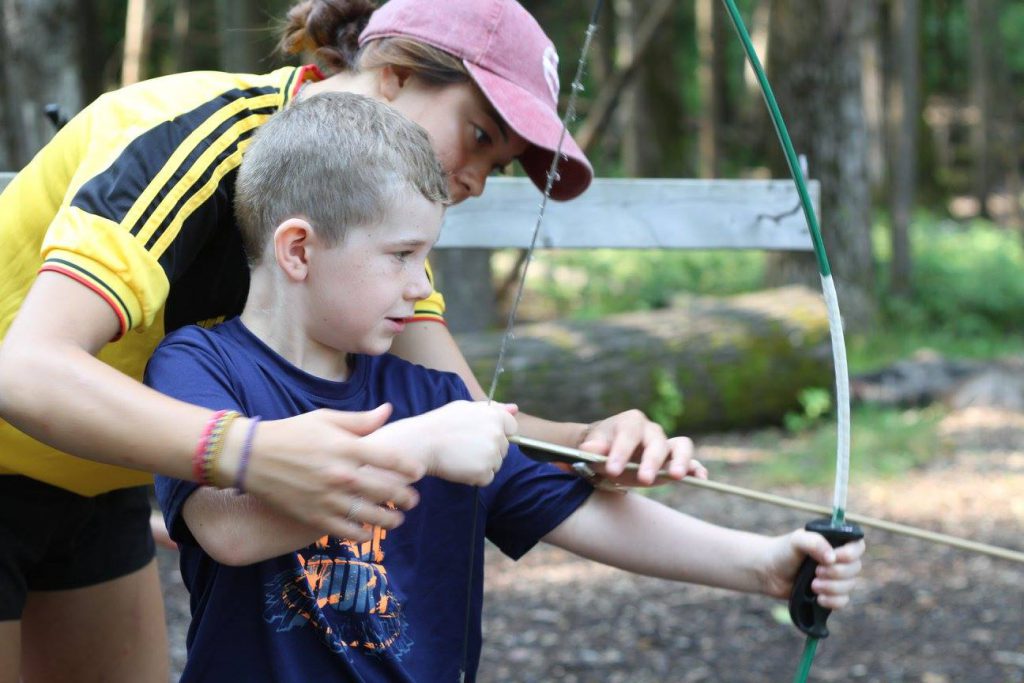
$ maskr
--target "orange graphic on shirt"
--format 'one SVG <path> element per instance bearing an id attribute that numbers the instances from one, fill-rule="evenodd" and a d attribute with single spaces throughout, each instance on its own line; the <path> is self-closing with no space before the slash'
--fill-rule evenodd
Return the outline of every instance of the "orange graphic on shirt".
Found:
<path id="1" fill-rule="evenodd" d="M 296 565 L 293 569 L 282 572 L 266 585 L 265 619 L 281 632 L 312 625 L 325 644 L 337 652 L 351 648 L 401 657 L 411 646 L 401 608 L 390 588 L 382 545 L 388 531 L 374 526 L 371 540 L 361 543 L 325 536 L 295 555 Z"/>

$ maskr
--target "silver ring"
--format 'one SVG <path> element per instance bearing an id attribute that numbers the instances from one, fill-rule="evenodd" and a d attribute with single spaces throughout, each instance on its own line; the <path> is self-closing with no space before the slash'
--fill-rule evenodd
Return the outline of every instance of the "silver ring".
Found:
<path id="1" fill-rule="evenodd" d="M 628 492 L 627 488 L 610 481 L 605 477 L 595 471 L 585 462 L 576 462 L 571 466 L 575 473 L 586 481 L 596 489 L 615 492 L 624 494 Z"/>
<path id="2" fill-rule="evenodd" d="M 364 504 L 364 500 L 360 496 L 355 496 L 352 501 L 350 505 L 346 519 L 352 521 L 358 513 Z"/>
<path id="3" fill-rule="evenodd" d="M 600 477 L 586 462 L 577 462 L 572 464 L 572 469 L 582 478 L 593 484 Z"/>

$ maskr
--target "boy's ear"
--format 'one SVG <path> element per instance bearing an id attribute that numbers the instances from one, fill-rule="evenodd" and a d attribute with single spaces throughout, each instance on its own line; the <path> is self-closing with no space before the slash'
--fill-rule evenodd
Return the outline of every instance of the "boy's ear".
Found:
<path id="1" fill-rule="evenodd" d="M 378 88 L 380 96 L 387 102 L 393 102 L 398 96 L 412 74 L 408 69 L 401 67 L 397 67 L 390 65 L 386 65 L 379 70 Z"/>
<path id="2" fill-rule="evenodd" d="M 307 277 L 308 271 L 311 241 L 315 234 L 311 226 L 306 220 L 299 218 L 289 218 L 278 226 L 273 235 L 273 246 L 275 259 L 278 265 L 288 278 L 295 281 L 302 281 Z"/>

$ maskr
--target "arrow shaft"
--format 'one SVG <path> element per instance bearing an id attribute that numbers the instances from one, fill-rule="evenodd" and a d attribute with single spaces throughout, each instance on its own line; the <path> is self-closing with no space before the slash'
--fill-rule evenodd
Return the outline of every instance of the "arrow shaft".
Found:
<path id="1" fill-rule="evenodd" d="M 864 526 L 900 535 L 1024 564 L 1024 552 L 1009 549 L 860 514 L 846 513 L 846 519 Z M 795 510 L 827 516 L 833 511 L 827 506 L 798 500 L 774 494 L 715 481 L 686 477 L 678 482 L 697 488 L 724 493 Z M 582 462 L 590 464 L 604 464 L 607 457 L 572 448 L 519 436 L 511 436 L 510 442 L 531 449 L 540 450 L 557 456 L 566 462 Z M 631 462 L 626 468 L 635 470 L 638 466 Z M 658 476 L 667 476 L 667 472 L 663 470 Z"/>

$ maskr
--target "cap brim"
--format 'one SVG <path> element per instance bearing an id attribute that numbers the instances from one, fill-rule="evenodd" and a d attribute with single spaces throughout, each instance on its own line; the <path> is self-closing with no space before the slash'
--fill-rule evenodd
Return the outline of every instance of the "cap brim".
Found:
<path id="1" fill-rule="evenodd" d="M 509 126 L 531 145 L 518 159 L 527 174 L 538 188 L 543 190 L 547 182 L 547 176 L 562 133 L 562 122 L 548 104 L 540 101 L 535 95 L 505 79 L 468 61 L 463 62 L 477 84 L 498 113 Z M 562 158 L 558 165 L 558 174 L 551 190 L 550 198 L 563 201 L 574 198 L 585 191 L 593 178 L 593 169 L 583 152 L 569 134 L 565 134 L 561 147 Z"/>

